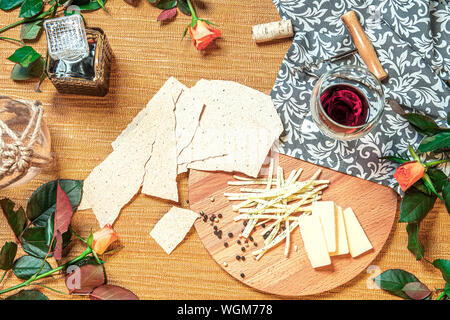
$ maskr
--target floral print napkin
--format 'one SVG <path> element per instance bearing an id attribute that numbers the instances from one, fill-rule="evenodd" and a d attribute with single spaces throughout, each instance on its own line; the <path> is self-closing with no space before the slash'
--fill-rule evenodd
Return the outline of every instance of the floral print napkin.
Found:
<path id="1" fill-rule="evenodd" d="M 386 98 L 394 99 L 408 111 L 421 112 L 434 118 L 438 124 L 445 126 L 450 102 L 450 90 L 448 85 L 450 78 L 450 5 L 444 0 L 438 1 L 412 0 L 369 0 L 365 1 L 349 0 L 324 1 L 320 0 L 273 0 L 282 18 L 292 20 L 295 32 L 293 43 L 286 55 L 271 93 L 272 98 L 284 125 L 284 132 L 281 138 L 280 152 L 297 158 L 391 187 L 399 191 L 393 176 L 397 164 L 379 158 L 383 156 L 406 154 L 409 143 L 416 149 L 423 137 L 414 130 L 405 120 L 386 105 L 384 114 L 378 125 L 367 135 L 357 140 L 344 142 L 331 139 L 322 134 L 313 121 L 309 112 L 311 91 L 317 79 L 301 72 L 294 74 L 293 70 L 306 64 L 326 59 L 354 48 L 351 37 L 340 19 L 341 15 L 350 10 L 355 10 L 363 27 L 374 46 L 381 63 L 389 75 L 389 79 L 383 83 Z M 365 65 L 359 55 L 355 55 L 331 64 L 323 64 L 315 73 L 320 74 L 339 64 Z M 450 169 L 448 164 L 445 172 Z M 435 157 L 445 157 L 441 154 Z"/>

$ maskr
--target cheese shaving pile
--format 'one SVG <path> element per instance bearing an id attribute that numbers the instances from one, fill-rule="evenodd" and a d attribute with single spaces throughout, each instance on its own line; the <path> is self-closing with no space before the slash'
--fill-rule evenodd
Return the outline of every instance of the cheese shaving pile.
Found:
<path id="1" fill-rule="evenodd" d="M 261 178 L 255 179 L 234 175 L 235 180 L 228 181 L 228 185 L 239 186 L 245 186 L 240 189 L 241 193 L 225 193 L 224 195 L 230 200 L 241 200 L 242 202 L 232 206 L 234 211 L 241 213 L 233 219 L 236 221 L 247 220 L 246 226 L 242 233 L 242 237 L 247 238 L 254 232 L 256 226 L 270 223 L 261 233 L 264 238 L 264 247 L 253 252 L 253 256 L 258 260 L 269 250 L 285 240 L 285 246 L 284 255 L 288 256 L 290 248 L 290 233 L 299 226 L 299 214 L 308 213 L 312 211 L 310 204 L 321 199 L 322 190 L 328 186 L 330 180 L 318 180 L 321 170 L 317 170 L 308 180 L 298 181 L 303 169 L 293 170 L 285 181 L 282 167 L 277 166 L 276 178 L 273 178 L 274 168 L 273 158 L 271 159 L 267 178 Z M 265 188 L 253 188 L 247 187 L 254 185 L 265 185 Z"/>

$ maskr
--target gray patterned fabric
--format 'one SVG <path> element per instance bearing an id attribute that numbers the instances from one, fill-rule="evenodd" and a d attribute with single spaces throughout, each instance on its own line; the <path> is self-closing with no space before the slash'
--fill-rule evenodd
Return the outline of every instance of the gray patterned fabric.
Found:
<path id="1" fill-rule="evenodd" d="M 416 148 L 423 137 L 414 131 L 407 122 L 387 105 L 383 116 L 379 123 L 370 133 L 358 140 L 343 142 L 331 139 L 322 134 L 313 121 L 309 112 L 309 104 L 312 89 L 317 79 L 305 74 L 292 74 L 293 69 L 302 65 L 329 58 L 354 47 L 350 35 L 340 19 L 341 15 L 350 10 L 356 11 L 363 28 L 374 46 L 381 63 L 389 75 L 389 80 L 383 83 L 386 98 L 392 98 L 408 109 L 430 115 L 441 125 L 446 125 L 446 119 L 450 101 L 450 90 L 445 81 L 450 79 L 450 5 L 445 1 L 402 0 L 332 1 L 308 0 L 273 0 L 282 18 L 292 20 L 295 32 L 293 43 L 285 57 L 271 94 L 273 100 L 284 125 L 284 131 L 280 148 L 282 153 L 343 172 L 398 189 L 393 174 L 398 165 L 378 158 L 387 155 L 400 155 L 406 153 L 409 144 Z M 365 65 L 359 55 L 355 55 L 335 63 L 322 65 L 315 73 L 320 74 L 329 69 L 340 64 Z M 441 154 L 432 156 L 438 159 L 445 157 Z M 446 172 L 450 169 L 447 164 Z"/>

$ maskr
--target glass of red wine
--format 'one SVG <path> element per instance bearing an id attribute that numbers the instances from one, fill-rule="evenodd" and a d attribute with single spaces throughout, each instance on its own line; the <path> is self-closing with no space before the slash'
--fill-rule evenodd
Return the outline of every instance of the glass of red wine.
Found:
<path id="1" fill-rule="evenodd" d="M 319 129 L 327 136 L 338 140 L 353 140 L 361 137 L 372 130 L 380 119 L 384 109 L 384 93 L 380 81 L 367 68 L 351 65 L 347 65 L 334 68 L 322 75 L 317 82 L 313 90 L 310 105 L 312 116 Z"/>

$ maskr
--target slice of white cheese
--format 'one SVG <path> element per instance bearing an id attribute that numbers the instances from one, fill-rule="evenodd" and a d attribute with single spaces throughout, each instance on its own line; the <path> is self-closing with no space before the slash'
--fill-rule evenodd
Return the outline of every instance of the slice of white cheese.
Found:
<path id="1" fill-rule="evenodd" d="M 330 256 L 344 255 L 349 253 L 349 250 L 347 237 L 342 208 L 340 206 L 336 206 L 336 251 L 332 253 L 330 253 Z"/>
<path id="2" fill-rule="evenodd" d="M 322 225 L 320 221 L 319 217 L 312 215 L 303 215 L 299 217 L 299 221 L 300 231 L 303 241 L 306 252 L 309 259 L 313 268 L 323 267 L 332 264 L 328 252 L 325 237 L 323 231 Z"/>
<path id="3" fill-rule="evenodd" d="M 354 258 L 368 251 L 373 248 L 364 230 L 358 220 L 356 216 L 351 208 L 346 208 L 343 213 L 346 230 L 349 249 L 351 256 Z"/>
<path id="4" fill-rule="evenodd" d="M 330 253 L 336 251 L 336 223 L 335 206 L 334 202 L 330 201 L 317 201 L 312 204 L 312 215 L 319 217 L 323 227 L 324 232 L 328 250 Z"/>

